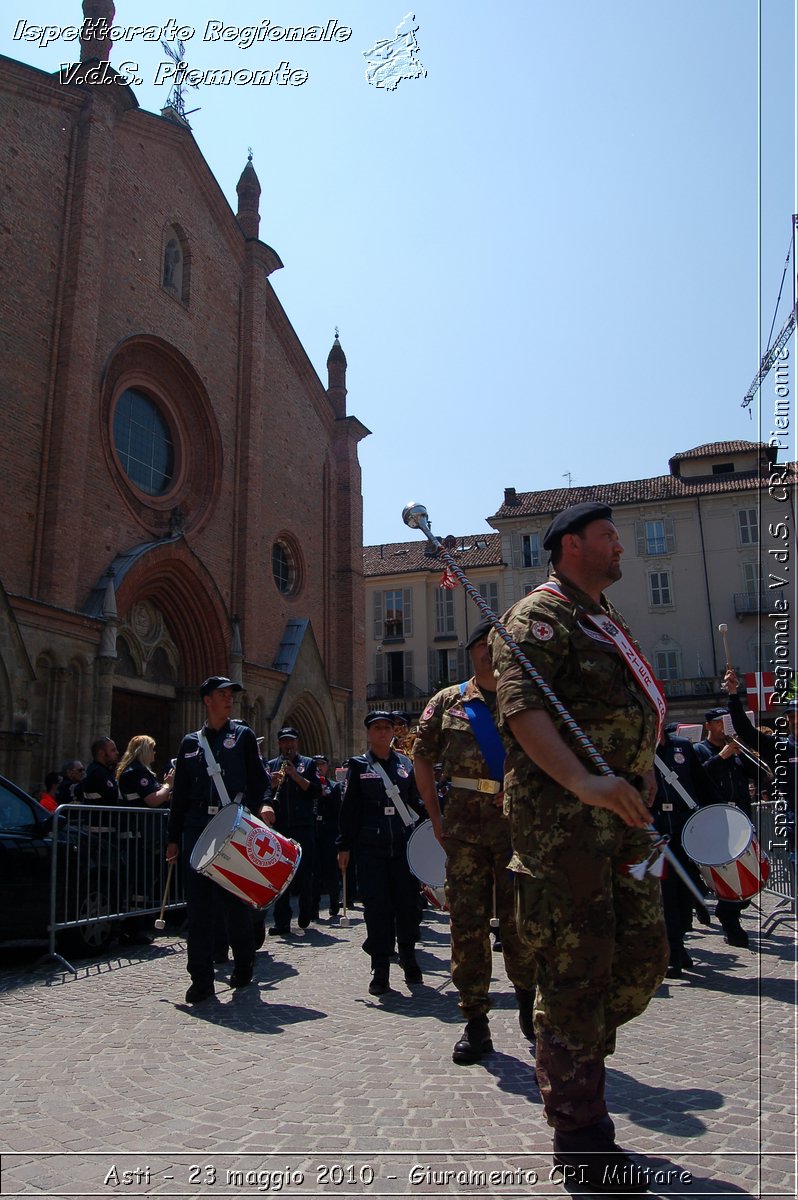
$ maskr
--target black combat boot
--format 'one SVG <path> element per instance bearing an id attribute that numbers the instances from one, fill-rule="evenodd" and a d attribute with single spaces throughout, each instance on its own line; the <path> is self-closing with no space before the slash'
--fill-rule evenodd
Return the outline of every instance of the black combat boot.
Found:
<path id="1" fill-rule="evenodd" d="M 380 996 L 386 993 L 390 990 L 389 977 L 389 962 L 380 960 L 378 961 L 372 960 L 372 978 L 368 988 L 369 995 Z"/>
<path id="2" fill-rule="evenodd" d="M 553 1143 L 555 1167 L 560 1169 L 562 1180 L 572 1192 L 585 1192 L 618 1195 L 640 1195 L 647 1192 L 650 1172 L 630 1159 L 614 1140 L 614 1127 L 610 1118 L 606 1116 L 601 1122 L 573 1131 L 555 1130 Z"/>
<path id="3" fill-rule="evenodd" d="M 423 975 L 415 955 L 415 947 L 411 944 L 403 944 L 398 947 L 398 955 L 399 961 L 404 973 L 405 980 L 408 985 L 423 983 Z"/>
<path id="4" fill-rule="evenodd" d="M 493 1050 L 493 1045 L 490 1033 L 488 1018 L 486 1014 L 482 1014 L 469 1020 L 466 1025 L 462 1036 L 455 1045 L 452 1054 L 453 1062 L 460 1064 L 469 1064 L 474 1063 Z"/>
<path id="5" fill-rule="evenodd" d="M 535 1043 L 535 1036 L 533 1019 L 534 1001 L 534 992 L 514 985 L 514 989 L 518 1004 L 519 1024 L 523 1036 L 531 1043 Z"/>

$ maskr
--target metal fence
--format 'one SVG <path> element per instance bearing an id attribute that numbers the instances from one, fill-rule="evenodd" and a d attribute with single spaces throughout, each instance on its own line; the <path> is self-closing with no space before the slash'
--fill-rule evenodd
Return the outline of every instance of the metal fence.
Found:
<path id="1" fill-rule="evenodd" d="M 101 946 L 118 927 L 133 929 L 137 918 L 160 912 L 167 878 L 165 855 L 168 812 L 162 809 L 94 806 L 69 804 L 60 806 L 53 815 L 50 896 L 49 955 L 73 970 L 55 948 L 57 935 L 71 931 L 78 933 L 87 948 Z M 170 881 L 166 912 L 185 905 L 184 885 L 179 860 Z"/>
<path id="2" fill-rule="evenodd" d="M 795 831 L 785 823 L 785 814 L 774 802 L 755 804 L 753 808 L 753 820 L 761 848 L 767 853 L 770 863 L 770 874 L 765 890 L 780 897 L 779 903 L 763 922 L 762 933 L 769 933 L 780 923 L 796 919 L 796 858 L 794 841 Z"/>

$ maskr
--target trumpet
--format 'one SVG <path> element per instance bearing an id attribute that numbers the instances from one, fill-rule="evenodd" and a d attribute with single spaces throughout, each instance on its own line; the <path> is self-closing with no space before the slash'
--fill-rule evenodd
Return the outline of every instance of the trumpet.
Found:
<path id="1" fill-rule="evenodd" d="M 736 750 L 762 771 L 771 782 L 775 779 L 775 775 L 773 771 L 770 767 L 763 759 L 759 753 L 751 747 L 745 745 L 734 735 L 727 735 L 727 741 L 734 746 Z"/>

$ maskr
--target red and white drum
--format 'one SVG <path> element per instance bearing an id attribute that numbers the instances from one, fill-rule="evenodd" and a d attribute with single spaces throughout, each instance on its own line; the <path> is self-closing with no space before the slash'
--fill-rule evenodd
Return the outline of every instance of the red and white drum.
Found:
<path id="1" fill-rule="evenodd" d="M 682 844 L 686 853 L 698 866 L 703 880 L 719 899 L 734 901 L 748 900 L 760 892 L 769 878 L 770 869 L 768 857 L 760 847 L 753 827 L 745 813 L 733 805 L 715 804 L 700 809 L 692 814 L 685 824 L 682 833 Z"/>
<path id="2" fill-rule="evenodd" d="M 439 911 L 449 913 L 449 907 L 447 901 L 444 887 L 437 888 L 433 888 L 428 885 L 424 884 L 421 889 L 431 907 Z"/>
<path id="3" fill-rule="evenodd" d="M 196 843 L 191 855 L 190 864 L 193 869 L 211 878 L 218 884 L 255 908 L 264 908 L 280 896 L 291 883 L 301 860 L 301 848 L 297 843 L 282 836 L 239 805 L 231 804 L 223 807 L 205 828 Z"/>

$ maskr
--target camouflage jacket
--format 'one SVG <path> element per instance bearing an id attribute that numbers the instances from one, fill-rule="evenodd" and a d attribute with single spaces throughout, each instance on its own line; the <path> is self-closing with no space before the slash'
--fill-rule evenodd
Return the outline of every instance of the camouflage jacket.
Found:
<path id="1" fill-rule="evenodd" d="M 548 592 L 534 591 L 516 604 L 502 619 L 508 632 L 613 770 L 627 777 L 639 777 L 653 767 L 657 720 L 654 708 L 613 644 L 582 618 L 582 612 L 607 613 L 633 641 L 629 628 L 611 604 L 602 596 L 601 606 L 565 579 L 555 579 L 567 596 L 566 602 Z M 497 677 L 497 697 L 501 726 L 506 736 L 508 755 L 505 775 L 517 771 L 527 779 L 541 774 L 508 733 L 507 719 L 525 710 L 548 708 L 542 693 L 495 632 L 490 633 L 490 644 Z M 566 730 L 562 737 L 578 753 Z"/>

